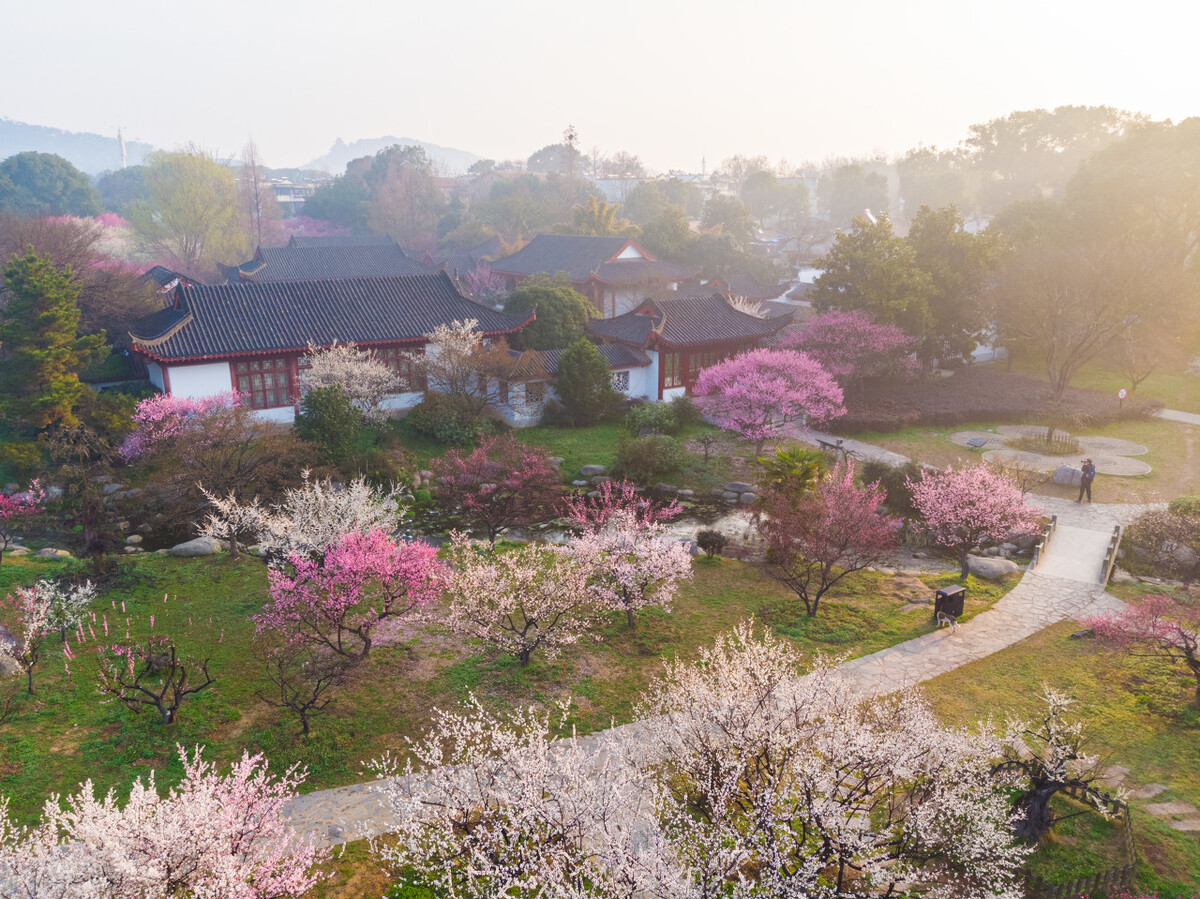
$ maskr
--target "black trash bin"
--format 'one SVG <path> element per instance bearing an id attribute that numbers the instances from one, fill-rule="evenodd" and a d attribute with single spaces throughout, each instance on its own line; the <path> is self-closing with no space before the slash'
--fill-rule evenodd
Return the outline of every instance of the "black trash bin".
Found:
<path id="1" fill-rule="evenodd" d="M 958 619 L 963 613 L 966 592 L 966 588 L 960 584 L 937 590 L 935 594 L 934 615 L 935 619 L 940 612 Z"/>

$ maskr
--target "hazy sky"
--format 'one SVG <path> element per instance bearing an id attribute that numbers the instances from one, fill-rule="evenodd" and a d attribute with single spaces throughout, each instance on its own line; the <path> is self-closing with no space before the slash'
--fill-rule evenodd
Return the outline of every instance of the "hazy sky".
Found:
<path id="1" fill-rule="evenodd" d="M 909 0 L 811 3 L 800 0 L 544 2 L 348 0 L 321 3 L 304 0 L 39 0 L 3 3 L 5 50 L 0 79 L 0 117 L 72 130 L 116 133 L 168 148 L 191 142 L 230 156 L 252 135 L 270 166 L 298 165 L 326 152 L 333 141 L 393 135 L 422 139 L 496 158 L 524 157 L 576 124 L 584 150 L 630 150 L 655 169 L 710 167 L 736 152 L 797 161 L 880 150 L 894 153 L 922 143 L 949 147 L 965 136 L 968 125 L 1022 109 L 1070 104 L 1108 104 L 1176 120 L 1200 113 L 1200 69 L 1193 50 L 1200 9 L 1192 0 L 1130 3 L 1005 0 Z"/>

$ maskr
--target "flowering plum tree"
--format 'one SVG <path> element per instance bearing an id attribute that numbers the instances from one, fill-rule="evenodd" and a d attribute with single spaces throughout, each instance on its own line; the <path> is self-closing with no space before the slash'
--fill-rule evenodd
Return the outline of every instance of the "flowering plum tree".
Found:
<path id="1" fill-rule="evenodd" d="M 775 350 L 760 348 L 742 354 L 701 371 L 694 388 L 698 405 L 718 426 L 737 433 L 741 438 L 756 441 L 756 454 L 761 454 L 765 442 L 783 433 L 787 426 L 802 419 L 817 423 L 827 422 L 845 413 L 842 390 L 831 375 L 813 358 L 793 350 Z"/>
<path id="2" fill-rule="evenodd" d="M 376 847 L 376 854 L 408 883 L 439 895 L 486 899 L 514 896 L 577 897 L 684 896 L 688 893 L 664 887 L 682 886 L 671 865 L 653 864 L 659 842 L 653 833 L 639 832 L 649 816 L 640 770 L 623 763 L 614 739 L 601 735 L 595 751 L 588 751 L 576 740 L 555 740 L 552 718 L 530 709 L 499 718 L 487 712 L 473 696 L 461 713 L 436 710 L 430 734 L 410 747 L 410 760 L 402 767 L 389 755 L 370 764 L 380 780 L 376 788 L 397 822 L 395 839 Z"/>
<path id="3" fill-rule="evenodd" d="M 16 539 L 18 529 L 43 511 L 46 493 L 36 479 L 25 492 L 11 495 L 0 494 L 0 561 L 2 561 L 3 553 L 13 545 Z"/>
<path id="4" fill-rule="evenodd" d="M 380 529 L 363 534 L 352 530 L 327 549 L 320 561 L 295 553 L 289 559 L 292 573 L 274 569 L 269 572 L 271 600 L 255 618 L 258 633 L 278 631 L 288 640 L 323 647 L 345 658 L 364 659 L 371 649 L 374 631 L 382 622 L 416 612 L 440 597 L 445 579 L 445 567 L 436 560 L 436 549 L 425 543 L 413 541 L 395 541 Z"/>
<path id="5" fill-rule="evenodd" d="M 1086 623 L 1102 641 L 1121 652 L 1133 657 L 1154 659 L 1167 665 L 1183 667 L 1195 681 L 1195 703 L 1200 706 L 1200 598 L 1189 591 L 1178 594 L 1150 594 L 1129 602 L 1125 609 L 1089 619 Z"/>
<path id="6" fill-rule="evenodd" d="M 532 652 L 540 648 L 552 658 L 564 647 L 576 643 L 593 617 L 586 572 L 564 549 L 530 544 L 501 554 L 481 554 L 464 535 L 454 534 L 450 550 L 451 571 L 448 587 L 452 599 L 443 622 L 454 632 L 469 636 L 518 658 L 522 667 L 528 665 Z"/>
<path id="7" fill-rule="evenodd" d="M 528 526 L 549 517 L 560 492 L 561 478 L 550 462 L 547 450 L 519 442 L 511 435 L 484 439 L 480 446 L 468 453 L 452 449 L 431 464 L 438 488 L 437 497 L 442 508 L 460 511 L 473 526 L 486 534 L 493 549 L 498 536 L 509 528 Z"/>
<path id="8" fill-rule="evenodd" d="M 211 652 L 200 652 L 194 659 L 181 653 L 175 639 L 166 634 L 151 634 L 141 640 L 124 642 L 101 648 L 98 652 L 98 692 L 119 701 L 133 712 L 139 713 L 147 707 L 155 708 L 165 725 L 175 723 L 179 709 L 188 696 L 195 695 L 215 683 L 215 679 L 210 673 Z"/>
<path id="9" fill-rule="evenodd" d="M 7 639 L 0 636 L 0 656 L 7 658 L 17 665 L 26 674 L 28 694 L 33 694 L 33 671 L 42 657 L 42 643 L 52 628 L 49 617 L 50 609 L 49 596 L 35 587 L 17 588 L 16 594 L 7 594 L 0 606 L 0 622 L 7 633 Z"/>
<path id="10" fill-rule="evenodd" d="M 625 480 L 602 481 L 595 489 L 586 495 L 578 493 L 566 496 L 560 505 L 561 511 L 585 532 L 601 530 L 614 518 L 632 517 L 639 525 L 650 526 L 678 517 L 681 508 L 674 498 L 668 503 L 662 503 L 641 493 L 633 482 Z"/>
<path id="11" fill-rule="evenodd" d="M 377 358 L 372 352 L 359 350 L 356 344 L 352 342 L 319 348 L 310 343 L 308 347 L 308 367 L 300 372 L 300 388 L 302 393 L 333 386 L 340 387 L 366 420 L 379 424 L 387 419 L 387 411 L 380 406 L 386 398 L 401 391 L 403 387 L 397 374 L 383 361 Z"/>
<path id="12" fill-rule="evenodd" d="M 506 295 L 505 279 L 494 271 L 485 262 L 479 261 L 474 269 L 461 276 L 461 283 L 467 294 L 476 301 L 485 304 L 498 304 Z"/>
<path id="13" fill-rule="evenodd" d="M 593 599 L 600 608 L 625 612 L 629 628 L 635 626 L 635 612 L 654 605 L 668 611 L 682 581 L 692 578 L 691 554 L 683 542 L 666 540 L 662 520 L 677 513 L 677 504 L 662 508 L 639 496 L 628 483 L 604 482 L 596 498 L 578 498 L 567 502 L 568 513 L 583 529 L 583 533 L 568 542 L 565 550 L 588 574 L 588 583 Z"/>
<path id="14" fill-rule="evenodd" d="M 1067 714 L 1074 700 L 1044 684 L 1043 689 L 1046 711 L 1038 722 L 1011 719 L 1007 724 L 1003 760 L 997 770 L 1022 774 L 1025 782 L 1019 786 L 1013 802 L 1017 834 L 1037 842 L 1061 819 L 1052 808 L 1051 801 L 1055 795 L 1069 788 L 1076 797 L 1086 797 L 1101 815 L 1110 817 L 1105 795 L 1096 784 L 1102 773 L 1098 757 L 1086 753 L 1082 722 L 1068 720 Z"/>
<path id="15" fill-rule="evenodd" d="M 345 658 L 306 644 L 277 640 L 272 646 L 266 641 L 257 641 L 256 652 L 270 686 L 256 691 L 257 697 L 272 707 L 288 709 L 300 719 L 302 737 L 309 735 L 311 718 L 331 705 L 336 697 L 330 693 L 343 684 L 349 665 Z"/>
<path id="16" fill-rule="evenodd" d="M 660 759 L 662 776 L 655 785 L 655 804 L 669 844 L 690 877 L 690 896 L 888 896 L 898 888 L 934 897 L 1021 897 L 1021 864 L 1028 850 L 1013 844 L 1005 786 L 993 777 L 990 760 L 1000 749 L 993 738 L 943 728 L 919 693 L 910 690 L 868 700 L 824 662 L 800 679 L 796 652 L 769 635 L 758 641 L 745 623 L 702 652 L 696 663 L 673 659 L 638 710 L 644 715 L 666 715 L 660 726 L 646 729 L 649 757 Z"/>
<path id="17" fill-rule="evenodd" d="M 877 563 L 896 548 L 899 520 L 878 511 L 887 496 L 879 484 L 855 485 L 853 460 L 841 463 L 809 493 L 798 497 L 791 490 L 767 491 L 763 497 L 764 516 L 759 518 L 758 527 L 766 541 L 768 569 L 775 578 L 795 592 L 804 605 L 808 616 L 814 617 L 825 594 L 845 577 Z"/>
<path id="18" fill-rule="evenodd" d="M 407 496 L 407 490 L 396 485 L 386 491 L 377 489 L 360 476 L 345 485 L 336 485 L 329 479 L 311 479 L 310 472 L 304 471 L 302 485 L 285 491 L 283 503 L 267 509 L 256 500 L 241 504 L 233 494 L 223 498 L 205 492 L 212 508 L 201 533 L 222 538 L 234 533 L 254 533 L 264 554 L 275 563 L 285 562 L 293 553 L 317 559 L 332 545 L 352 531 L 363 534 L 376 530 L 392 532 L 402 514 L 401 503 Z"/>
<path id="19" fill-rule="evenodd" d="M 141 400 L 137 405 L 133 417 L 134 428 L 118 449 L 120 456 L 127 462 L 157 453 L 172 445 L 187 433 L 191 424 L 216 410 L 232 408 L 240 403 L 237 392 L 225 392 L 199 399 L 164 395 L 158 395 Z"/>
<path id="20" fill-rule="evenodd" d="M 315 869 L 329 854 L 298 838 L 288 825 L 284 809 L 305 777 L 294 765 L 278 778 L 271 778 L 263 756 L 245 754 L 224 777 L 196 751 L 190 756 L 180 747 L 184 776 L 182 782 L 160 798 L 152 771 L 146 784 L 136 779 L 125 805 L 119 805 L 114 790 L 97 799 L 91 780 L 66 800 L 64 808 L 57 795 L 46 800 L 40 825 L 17 828 L 9 818 L 6 800 L 0 800 L 0 889 L 4 896 L 67 899 L 100 896 L 116 899 L 142 899 L 149 896 L 177 899 L 279 899 L 303 896 L 324 877 Z"/>
<path id="21" fill-rule="evenodd" d="M 802 330 L 791 335 L 783 341 L 782 347 L 804 352 L 817 362 L 845 388 L 861 383 L 866 378 L 917 374 L 920 365 L 914 355 L 916 342 L 895 325 L 878 324 L 866 313 L 859 310 L 848 311 L 830 310 L 816 317 Z"/>
<path id="22" fill-rule="evenodd" d="M 972 548 L 985 542 L 999 542 L 1016 535 L 1037 533 L 1040 525 L 1040 507 L 1026 507 L 1020 488 L 1010 479 L 981 462 L 977 465 L 947 466 L 942 472 L 926 469 L 917 480 L 906 480 L 912 494 L 912 503 L 934 535 L 937 543 L 954 551 L 959 558 L 962 576 L 968 575 L 968 557 Z"/>

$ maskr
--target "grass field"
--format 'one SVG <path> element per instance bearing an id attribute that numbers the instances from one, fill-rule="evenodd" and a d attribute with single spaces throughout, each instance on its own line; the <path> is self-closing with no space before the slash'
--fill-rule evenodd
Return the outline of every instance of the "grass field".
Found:
<path id="1" fill-rule="evenodd" d="M 122 561 L 114 582 L 102 588 L 98 608 L 115 625 L 121 603 L 136 620 L 158 615 L 157 629 L 178 630 L 183 619 L 213 623 L 208 643 L 224 632 L 211 663 L 219 683 L 185 704 L 175 725 L 164 726 L 153 711 L 136 715 L 96 694 L 93 643 L 77 654 L 68 677 L 57 639 L 50 639 L 48 656 L 35 673 L 35 696 L 17 695 L 17 717 L 0 726 L 0 792 L 12 797 L 14 813 L 26 819 L 37 812 L 46 793 L 67 790 L 90 777 L 100 789 L 127 787 L 137 775 L 156 770 L 161 781 L 171 783 L 182 774 L 173 756 L 176 745 L 205 744 L 211 757 L 226 763 L 246 750 L 264 752 L 275 767 L 300 762 L 310 769 L 309 789 L 363 780 L 362 762 L 389 750 L 404 750 L 404 738 L 422 733 L 434 707 L 457 703 L 473 691 L 494 710 L 572 698 L 575 723 L 583 732 L 630 720 L 638 693 L 670 655 L 689 655 L 740 620 L 754 615 L 808 653 L 860 655 L 931 630 L 928 607 L 901 611 L 906 601 L 880 573 L 866 572 L 829 598 L 816 619 L 807 619 L 795 598 L 756 568 L 730 559 L 696 560 L 694 580 L 685 587 L 670 614 L 647 609 L 632 630 L 616 615 L 598 635 L 552 660 L 536 653 L 529 667 L 521 670 L 514 659 L 483 652 L 431 623 L 384 640 L 358 668 L 328 714 L 314 720 L 312 737 L 298 740 L 296 722 L 262 703 L 255 694 L 264 684 L 252 651 L 253 625 L 250 619 L 266 595 L 266 569 L 256 558 L 234 562 L 226 556 L 192 560 L 143 556 Z M 0 567 L 0 591 L 63 571 L 65 563 L 7 558 Z M 1011 587 L 970 580 L 970 613 L 987 607 Z M 925 582 L 934 587 L 958 581 L 951 576 L 928 576 Z"/>
<path id="2" fill-rule="evenodd" d="M 1188 373 L 1184 365 L 1156 370 L 1138 386 L 1135 393 L 1137 397 L 1158 400 L 1167 408 L 1188 412 L 1200 413 L 1200 377 Z M 1096 389 L 1115 397 L 1121 388 L 1130 389 L 1128 379 L 1110 367 L 1102 360 L 1097 360 L 1083 367 L 1072 381 L 1070 386 Z M 1044 379 L 1045 373 L 1041 361 L 1032 357 L 1014 359 L 1012 368 L 1014 372 Z"/>
<path id="3" fill-rule="evenodd" d="M 1200 428 L 1158 419 L 1151 419 L 1080 428 L 1076 436 L 1103 436 L 1121 438 L 1147 447 L 1148 452 L 1136 458 L 1152 466 L 1149 474 L 1132 477 L 1098 475 L 1092 489 L 1095 502 L 1146 502 L 1167 501 L 1179 495 L 1200 493 Z M 922 426 L 889 433 L 865 433 L 855 438 L 939 467 L 962 460 L 976 462 L 981 456 L 977 450 L 952 443 L 948 436 L 956 431 L 985 430 L 998 426 L 993 421 L 951 426 L 929 427 Z M 1075 498 L 1078 489 L 1050 483 L 1035 490 L 1038 494 Z M 1078 459 L 1066 457 L 1063 464 L 1078 463 Z"/>
<path id="4" fill-rule="evenodd" d="M 1123 659 L 1097 647 L 1089 640 L 1069 639 L 1080 625 L 1065 621 L 993 655 L 930 681 L 924 689 L 939 714 L 951 724 L 972 725 L 984 718 L 1031 717 L 1039 711 L 1039 694 L 1043 681 L 1075 697 L 1077 716 L 1085 721 L 1092 748 L 1108 764 L 1129 768 L 1128 789 L 1157 782 L 1170 788 L 1153 802 L 1180 800 L 1200 806 L 1200 710 L 1190 703 L 1192 688 L 1177 672 L 1163 671 L 1148 664 Z M 1166 820 L 1148 815 L 1145 801 L 1133 800 L 1131 804 L 1139 862 L 1139 886 L 1162 896 L 1188 896 L 1200 893 L 1200 837 L 1172 830 Z M 1094 819 L 1081 819 L 1056 835 L 1034 868 L 1046 879 L 1060 882 L 1104 868 L 1111 857 L 1102 851 L 1112 834 Z"/>

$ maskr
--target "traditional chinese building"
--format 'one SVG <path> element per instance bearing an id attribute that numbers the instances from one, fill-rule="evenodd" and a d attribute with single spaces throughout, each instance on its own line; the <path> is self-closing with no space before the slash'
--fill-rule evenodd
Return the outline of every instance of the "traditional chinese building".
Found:
<path id="1" fill-rule="evenodd" d="M 686 295 L 645 301 L 633 311 L 608 319 L 594 319 L 586 326 L 590 337 L 600 344 L 614 344 L 643 351 L 650 361 L 639 384 L 631 383 L 627 395 L 655 401 L 669 399 L 689 393 L 700 371 L 724 359 L 759 346 L 788 323 L 784 318 L 761 318 L 736 309 L 726 296 L 716 293 L 706 296 Z"/>
<path id="2" fill-rule="evenodd" d="M 682 279 L 695 276 L 698 269 L 658 260 L 629 238 L 540 234 L 517 253 L 494 261 L 490 268 L 506 279 L 510 291 L 531 275 L 565 273 L 577 291 L 588 297 L 603 317 L 616 317 L 635 308 L 648 297 L 675 290 Z"/>
<path id="3" fill-rule="evenodd" d="M 445 272 L 435 274 L 261 283 L 241 281 L 218 286 L 178 285 L 170 306 L 142 320 L 131 335 L 134 352 L 146 360 L 151 381 L 168 395 L 204 397 L 235 389 L 262 417 L 281 422 L 293 421 L 299 396 L 298 381 L 310 343 L 320 348 L 350 341 L 372 351 L 399 375 L 406 388 L 388 403 L 389 409 L 408 409 L 423 398 L 425 387 L 413 366 L 413 357 L 425 354 L 426 335 L 439 326 L 475 318 L 486 340 L 517 332 L 533 320 L 533 315 L 507 315 L 463 297 Z"/>

